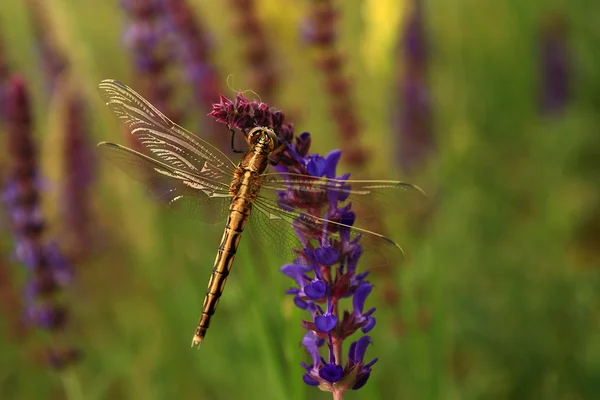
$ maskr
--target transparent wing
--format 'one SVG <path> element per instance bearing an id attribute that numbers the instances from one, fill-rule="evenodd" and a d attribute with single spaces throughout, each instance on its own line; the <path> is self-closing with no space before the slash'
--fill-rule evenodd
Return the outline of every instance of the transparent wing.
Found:
<path id="1" fill-rule="evenodd" d="M 249 228 L 252 236 L 267 247 L 272 253 L 286 258 L 288 262 L 296 258 L 296 253 L 294 249 L 302 249 L 308 246 L 318 246 L 317 242 L 326 233 L 328 238 L 334 238 L 334 245 L 340 246 L 342 232 L 348 233 L 350 242 L 360 236 L 360 246 L 377 250 L 369 253 L 371 257 L 367 260 L 372 268 L 387 267 L 401 262 L 403 258 L 403 250 L 399 245 L 387 237 L 371 231 L 354 226 L 350 226 L 313 215 L 281 208 L 278 203 L 277 197 L 269 198 L 261 193 L 254 202 L 249 224 Z M 302 239 L 296 234 L 300 232 Z M 307 261 L 299 259 L 300 263 Z"/>
<path id="2" fill-rule="evenodd" d="M 171 121 L 150 103 L 132 89 L 116 80 L 104 80 L 98 85 L 99 93 L 111 111 L 124 122 L 130 133 L 148 150 L 149 154 L 166 164 L 181 171 L 198 174 L 202 173 L 206 176 L 210 175 L 213 180 L 230 180 L 236 165 L 220 150 Z"/>
<path id="3" fill-rule="evenodd" d="M 203 173 L 196 174 L 172 167 L 129 148 L 114 143 L 102 142 L 97 145 L 100 154 L 134 179 L 144 184 L 152 195 L 169 208 L 192 218 L 198 219 L 207 223 L 217 223 L 222 222 L 226 219 L 230 202 L 229 186 L 214 178 L 209 174 L 203 175 Z"/>
<path id="4" fill-rule="evenodd" d="M 411 184 L 398 181 L 376 180 L 340 180 L 324 178 L 318 178 L 305 175 L 289 173 L 267 173 L 262 175 L 263 179 L 261 189 L 262 194 L 271 191 L 283 193 L 279 198 L 280 203 L 284 203 L 292 197 L 294 206 L 306 209 L 319 208 L 327 205 L 328 195 L 334 194 L 341 201 L 347 201 L 367 205 L 371 208 L 381 209 L 387 206 L 397 203 L 401 196 L 408 194 L 425 194 L 420 188 Z"/>

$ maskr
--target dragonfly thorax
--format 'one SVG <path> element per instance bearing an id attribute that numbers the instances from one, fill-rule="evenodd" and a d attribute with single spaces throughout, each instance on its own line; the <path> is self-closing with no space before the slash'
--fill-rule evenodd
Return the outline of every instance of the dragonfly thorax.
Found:
<path id="1" fill-rule="evenodd" d="M 262 148 L 271 153 L 275 148 L 278 138 L 275 132 L 271 129 L 267 127 L 256 127 L 251 130 L 248 134 L 247 141 L 252 146 L 257 146 Z"/>

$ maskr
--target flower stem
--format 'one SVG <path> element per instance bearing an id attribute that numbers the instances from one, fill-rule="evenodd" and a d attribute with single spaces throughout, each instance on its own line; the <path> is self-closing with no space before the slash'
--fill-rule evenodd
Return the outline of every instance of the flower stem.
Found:
<path id="1" fill-rule="evenodd" d="M 342 391 L 334 391 L 336 392 L 332 392 L 334 400 L 343 400 L 344 396 L 344 392 Z"/>
<path id="2" fill-rule="evenodd" d="M 336 364 L 341 365 L 342 365 L 342 343 L 343 341 L 336 338 L 334 338 L 333 341 L 333 348 L 335 360 Z M 332 311 L 333 315 L 337 316 L 339 322 L 338 301 L 334 299 L 333 304 L 333 309 Z"/>
<path id="3" fill-rule="evenodd" d="M 61 379 L 63 384 L 66 399 L 71 400 L 82 400 L 83 398 L 81 387 L 80 383 L 75 371 L 75 368 L 71 367 L 65 370 L 61 375 Z"/>

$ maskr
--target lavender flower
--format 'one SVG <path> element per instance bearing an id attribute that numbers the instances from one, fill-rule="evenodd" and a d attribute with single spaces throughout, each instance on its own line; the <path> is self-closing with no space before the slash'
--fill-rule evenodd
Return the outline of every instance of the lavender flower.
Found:
<path id="1" fill-rule="evenodd" d="M 212 53 L 211 39 L 193 10 L 185 0 L 162 0 L 165 11 L 166 20 L 176 39 L 176 46 L 177 52 L 186 72 L 187 79 L 191 85 L 195 100 L 198 108 L 204 108 L 212 104 L 212 100 L 219 95 L 220 78 L 217 70 L 211 59 Z M 229 137 L 217 130 L 218 124 L 214 120 L 203 117 L 199 131 L 212 138 L 213 142 L 224 148 L 229 145 Z"/>
<path id="2" fill-rule="evenodd" d="M 427 47 L 423 14 L 422 0 L 414 0 L 412 10 L 408 17 L 403 34 L 404 40 L 402 48 L 403 54 L 402 64 L 403 68 L 403 76 L 401 80 L 401 102 L 398 163 L 405 171 L 414 172 L 418 167 L 422 166 L 433 147 L 433 140 L 431 106 L 427 77 Z"/>
<path id="3" fill-rule="evenodd" d="M 6 185 L 2 196 L 10 217 L 15 244 L 15 256 L 29 272 L 29 281 L 24 290 L 24 302 L 26 309 L 24 319 L 27 324 L 55 333 L 63 330 L 68 318 L 67 308 L 57 298 L 58 291 L 72 281 L 72 268 L 54 243 L 44 240 L 45 222 L 41 212 L 37 156 L 32 137 L 33 124 L 28 94 L 24 80 L 16 76 L 10 79 L 6 96 L 6 122 L 8 139 L 7 154 L 9 158 Z M 67 346 L 52 348 L 48 350 L 48 360 L 53 366 L 62 367 L 78 359 L 78 351 Z"/>
<path id="4" fill-rule="evenodd" d="M 301 29 L 302 37 L 307 44 L 318 50 L 316 62 L 317 66 L 322 72 L 326 90 L 329 95 L 331 104 L 331 110 L 345 154 L 345 160 L 352 165 L 363 165 L 367 156 L 365 149 L 358 143 L 360 126 L 354 111 L 353 100 L 351 96 L 351 80 L 344 76 L 344 57 L 337 45 L 337 27 L 338 13 L 332 0 L 312 0 L 310 4 L 310 13 L 304 21 Z"/>
<path id="5" fill-rule="evenodd" d="M 70 70 L 69 61 L 58 45 L 52 27 L 44 16 L 46 12 L 42 3 L 37 0 L 27 0 L 27 4 L 31 15 L 37 46 L 39 50 L 47 87 L 51 91 L 60 86 L 65 95 L 60 97 L 64 102 L 61 112 L 64 125 L 61 130 L 64 134 L 62 157 L 64 161 L 64 180 L 61 192 L 61 219 L 65 226 L 65 233 L 62 237 L 62 244 L 67 244 L 70 256 L 83 257 L 89 250 L 92 237 L 89 228 L 90 217 L 88 192 L 93 180 L 94 158 L 91 143 L 88 142 L 88 133 L 86 121 L 86 102 L 72 87 L 68 77 Z"/>
<path id="6" fill-rule="evenodd" d="M 243 40 L 244 44 L 244 55 L 251 77 L 252 87 L 265 98 L 270 99 L 273 97 L 276 87 L 278 78 L 278 73 L 274 68 L 273 56 L 261 22 L 257 14 L 257 8 L 254 0 L 230 0 L 232 6 L 232 10 L 236 13 L 236 22 L 234 28 Z"/>
<path id="7" fill-rule="evenodd" d="M 334 393 L 334 398 L 341 399 L 345 391 L 362 387 L 368 380 L 372 366 L 377 360 L 364 363 L 365 350 L 372 340 L 366 335 L 351 345 L 344 366 L 342 351 L 343 341 L 360 329 L 365 334 L 375 327 L 374 308 L 365 311 L 365 303 L 373 287 L 366 279 L 368 272 L 357 273 L 357 265 L 363 250 L 359 242 L 360 236 L 352 239 L 349 230 L 341 228 L 339 234 L 340 240 L 334 240 L 329 231 L 317 232 L 295 226 L 296 234 L 305 248 L 295 249 L 297 260 L 280 268 L 282 272 L 294 280 L 297 286 L 290 289 L 286 293 L 293 295 L 296 306 L 310 313 L 312 319 L 303 321 L 303 325 L 308 331 L 302 342 L 312 359 L 312 365 L 303 364 L 305 369 L 304 382 Z M 239 93 L 234 102 L 222 96 L 220 103 L 214 105 L 211 114 L 217 121 L 238 129 L 246 134 L 255 126 L 266 126 L 274 129 L 285 148 L 275 167 L 278 172 L 288 172 L 335 179 L 343 182 L 349 175 L 336 176 L 336 168 L 341 156 L 341 150 L 332 151 L 325 157 L 315 154 L 309 154 L 310 135 L 306 132 L 294 137 L 293 125 L 284 123 L 284 114 L 258 101 L 251 102 Z M 279 193 L 281 206 L 285 208 L 304 208 L 314 215 L 322 215 L 326 218 L 350 226 L 354 224 L 355 216 L 350 204 L 341 205 L 347 197 L 334 190 L 322 198 L 313 194 L 290 190 Z M 340 299 L 352 297 L 353 310 L 340 311 L 339 304 Z M 328 359 L 322 358 L 318 349 L 327 343 Z"/>
<path id="8" fill-rule="evenodd" d="M 164 17 L 165 9 L 162 0 L 122 0 L 121 4 L 128 17 L 128 24 L 124 36 L 124 40 L 132 55 L 138 81 L 137 86 L 141 88 L 141 93 L 154 105 L 164 113 L 176 121 L 182 117 L 180 112 L 172 109 L 171 104 L 172 84 L 166 77 L 174 55 L 170 40 L 169 29 Z M 144 152 L 142 147 L 134 144 L 136 150 Z"/>
<path id="9" fill-rule="evenodd" d="M 0 122 L 2 122 L 4 118 L 5 103 L 4 102 L 5 94 L 9 76 L 9 70 L 7 61 L 5 57 L 2 38 L 0 36 Z"/>
<path id="10" fill-rule="evenodd" d="M 48 92 L 52 92 L 56 86 L 59 78 L 64 71 L 68 69 L 68 63 L 67 59 L 59 47 L 52 33 L 52 27 L 50 26 L 46 17 L 47 13 L 45 9 L 47 5 L 37 0 L 29 0 L 25 2 L 28 7 L 31 19 L 37 47 L 43 71 L 45 75 L 46 85 Z"/>
<path id="11" fill-rule="evenodd" d="M 540 48 L 541 97 L 540 101 L 542 113 L 547 114 L 557 114 L 564 110 L 569 99 L 572 68 L 568 43 L 567 28 L 567 24 L 563 15 L 559 14 L 552 14 L 547 17 L 542 26 L 540 38 Z"/>
<path id="12" fill-rule="evenodd" d="M 69 256 L 80 261 L 87 256 L 94 239 L 90 226 L 91 216 L 89 193 L 95 176 L 95 158 L 89 138 L 89 133 L 87 121 L 86 104 L 79 94 L 69 88 L 64 100 L 62 131 L 64 135 L 63 146 L 63 156 L 64 167 L 63 172 L 64 180 L 61 192 L 61 218 L 65 226 L 65 239 L 63 243 L 68 242 Z"/>

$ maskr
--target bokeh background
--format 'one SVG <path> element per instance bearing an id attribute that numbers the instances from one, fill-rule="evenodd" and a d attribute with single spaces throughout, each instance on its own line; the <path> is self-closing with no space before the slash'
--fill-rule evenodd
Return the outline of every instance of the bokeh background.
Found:
<path id="1" fill-rule="evenodd" d="M 600 5 L 593 1 L 301 0 L 205 0 L 47 1 L 2 0 L 0 11 L 0 86 L 2 114 L 1 174 L 4 188 L 10 187 L 16 155 L 8 144 L 20 111 L 11 95 L 28 90 L 36 158 L 29 161 L 38 174 L 36 184 L 44 226 L 33 235 L 55 245 L 75 276 L 47 301 L 69 317 L 54 319 L 53 329 L 43 329 L 24 316 L 31 307 L 31 271 L 15 253 L 24 236 L 15 225 L 15 206 L 4 195 L 0 263 L 0 399 L 326 399 L 332 396 L 302 383 L 300 361 L 309 361 L 299 343 L 304 332 L 299 322 L 306 317 L 283 292 L 293 283 L 278 271 L 282 262 L 252 249 L 251 241 L 243 240 L 226 290 L 206 340 L 198 352 L 189 347 L 222 228 L 210 228 L 163 210 L 139 185 L 95 155 L 93 146 L 102 139 L 131 145 L 130 138 L 100 100 L 95 88 L 101 79 L 116 78 L 130 85 L 186 127 L 227 150 L 230 132 L 205 116 L 220 92 L 231 99 L 237 90 L 253 90 L 264 101 L 284 111 L 298 133 L 311 131 L 314 151 L 324 155 L 336 147 L 345 151 L 340 169 L 364 179 L 399 179 L 417 184 L 428 193 L 427 198 L 401 196 L 380 209 L 379 229 L 402 244 L 407 258 L 395 268 L 371 272 L 375 289 L 368 306 L 376 306 L 378 322 L 366 358 L 379 357 L 367 386 L 345 397 L 352 399 L 600 399 L 600 190 Z"/>

